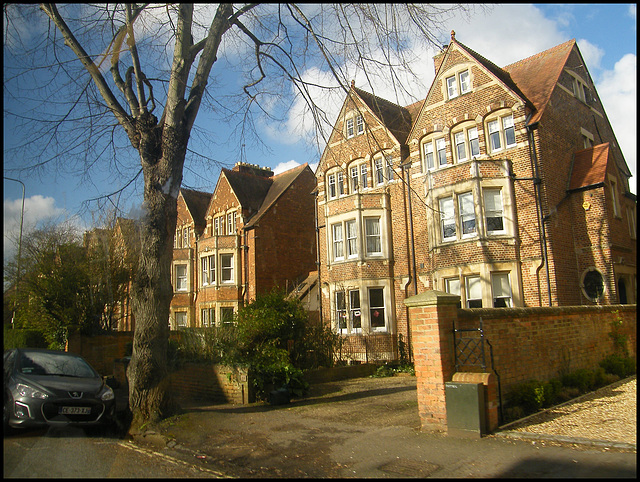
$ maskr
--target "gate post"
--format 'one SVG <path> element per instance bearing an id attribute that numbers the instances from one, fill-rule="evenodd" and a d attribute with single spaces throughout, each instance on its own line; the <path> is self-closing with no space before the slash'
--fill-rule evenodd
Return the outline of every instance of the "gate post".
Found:
<path id="1" fill-rule="evenodd" d="M 455 370 L 453 330 L 454 322 L 457 318 L 458 305 L 460 301 L 459 296 L 439 291 L 427 291 L 403 300 L 404 304 L 409 308 L 414 364 L 417 381 L 418 406 L 422 429 L 433 431 L 447 431 L 447 416 L 445 394 L 445 383 L 451 381 Z"/>

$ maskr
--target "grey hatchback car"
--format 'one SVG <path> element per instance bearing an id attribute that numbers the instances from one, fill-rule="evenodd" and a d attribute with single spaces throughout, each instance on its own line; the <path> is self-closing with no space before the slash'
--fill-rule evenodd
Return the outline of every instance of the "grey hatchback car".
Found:
<path id="1" fill-rule="evenodd" d="M 79 355 L 59 351 L 24 348 L 16 348 L 4 352 L 4 410 L 3 421 L 5 427 L 15 427 L 55 425 L 93 425 L 107 423 L 112 420 L 115 412 L 115 398 L 113 390 L 107 386 L 97 372 Z"/>

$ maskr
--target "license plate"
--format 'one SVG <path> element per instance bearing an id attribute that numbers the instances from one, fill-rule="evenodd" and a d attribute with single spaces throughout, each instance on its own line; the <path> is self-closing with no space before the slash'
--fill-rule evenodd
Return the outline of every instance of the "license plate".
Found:
<path id="1" fill-rule="evenodd" d="M 64 406 L 59 408 L 59 414 L 68 415 L 86 415 L 91 413 L 91 408 L 89 407 L 74 407 Z"/>

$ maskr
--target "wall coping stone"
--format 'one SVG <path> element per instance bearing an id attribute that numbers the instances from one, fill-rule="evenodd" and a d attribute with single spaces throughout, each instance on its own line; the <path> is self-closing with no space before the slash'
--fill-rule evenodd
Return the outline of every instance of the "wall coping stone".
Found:
<path id="1" fill-rule="evenodd" d="M 598 312 L 609 313 L 614 311 L 629 312 L 634 312 L 638 309 L 636 304 L 627 304 L 623 305 L 593 305 L 543 307 L 524 307 L 502 308 L 466 308 L 458 310 L 458 318 L 472 318 L 472 319 L 480 317 L 487 318 L 503 318 L 508 317 L 519 318 L 531 316 L 550 315 L 560 315 L 564 314 Z"/>
<path id="2" fill-rule="evenodd" d="M 460 296 L 436 290 L 429 290 L 407 298 L 403 300 L 406 307 L 411 307 L 445 305 L 457 305 L 460 301 Z"/>

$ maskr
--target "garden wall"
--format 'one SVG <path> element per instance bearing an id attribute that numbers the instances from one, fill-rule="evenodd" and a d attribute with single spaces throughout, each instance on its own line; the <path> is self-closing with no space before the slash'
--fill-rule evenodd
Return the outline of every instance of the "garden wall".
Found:
<path id="1" fill-rule="evenodd" d="M 486 399 L 488 431 L 493 431 L 498 425 L 498 407 L 497 392 L 492 384 L 497 383 L 497 376 L 486 377 L 479 373 L 465 373 L 482 371 L 479 367 L 456 366 L 456 355 L 454 351 L 454 326 L 458 329 L 479 327 L 481 318 L 485 338 L 493 348 L 493 366 L 487 348 L 485 372 L 499 374 L 503 398 L 515 384 L 532 379 L 547 381 L 560 375 L 582 368 L 595 369 L 603 358 L 621 349 L 614 341 L 614 337 L 623 342 L 629 356 L 636 357 L 636 305 L 625 305 L 490 309 L 458 309 L 460 297 L 437 291 L 428 291 L 404 300 L 408 308 L 412 337 L 413 356 L 417 381 L 419 413 L 424 430 L 447 431 L 447 416 L 445 396 L 445 383 L 452 381 L 478 382 L 488 386 L 486 391 L 494 398 Z"/>

